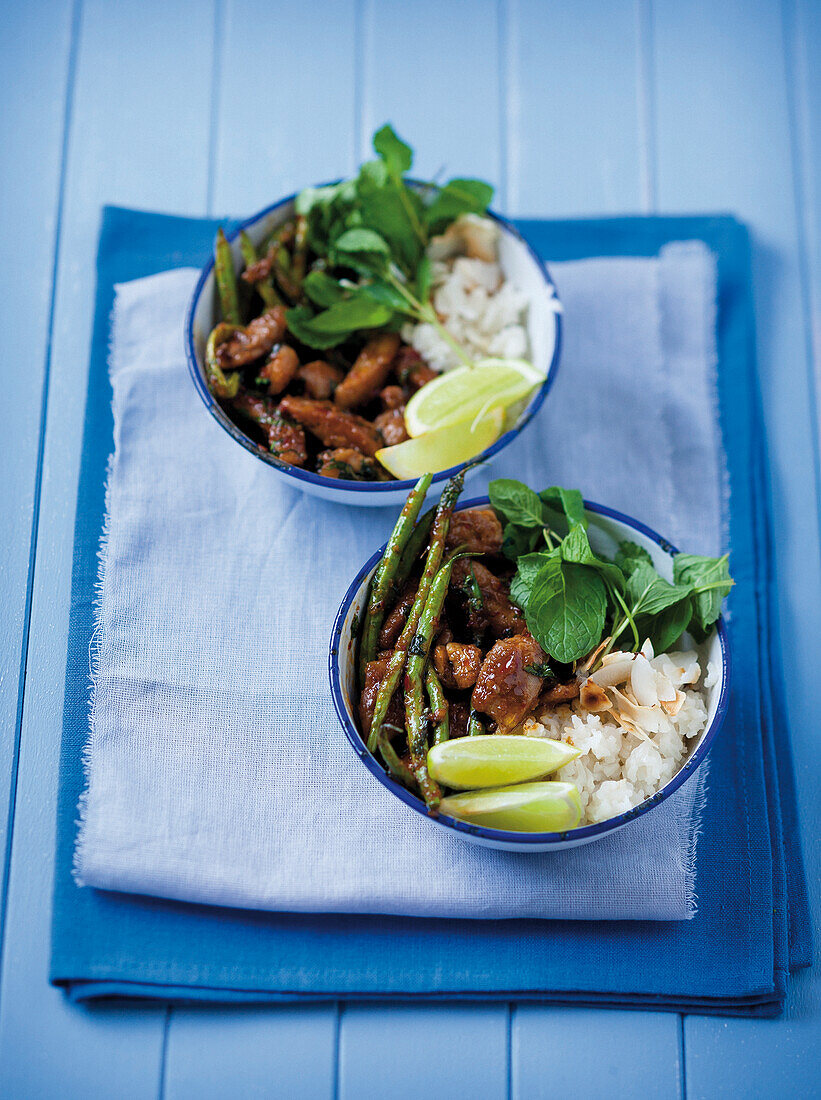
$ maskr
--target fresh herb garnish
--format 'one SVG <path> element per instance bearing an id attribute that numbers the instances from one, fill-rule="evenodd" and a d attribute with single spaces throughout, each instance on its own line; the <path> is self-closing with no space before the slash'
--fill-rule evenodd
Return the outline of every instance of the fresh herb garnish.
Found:
<path id="1" fill-rule="evenodd" d="M 586 655 L 599 644 L 606 631 L 611 636 L 610 647 L 627 633 L 634 651 L 649 637 L 657 652 L 668 650 L 686 630 L 702 639 L 719 617 L 722 602 L 732 586 L 727 555 L 719 559 L 678 553 L 673 562 L 673 585 L 658 574 L 648 551 L 630 541 L 622 542 L 612 563 L 594 552 L 589 542 L 581 493 L 553 487 L 538 494 L 516 480 L 500 479 L 489 483 L 490 502 L 505 524 L 503 551 L 518 566 L 510 588 L 511 599 L 524 611 L 529 630 L 550 657 L 568 664 Z"/>
<path id="2" fill-rule="evenodd" d="M 378 158 L 362 165 L 356 178 L 325 187 L 306 189 L 297 196 L 295 212 L 306 220 L 308 244 L 318 258 L 302 285 L 312 305 L 301 305 L 287 311 L 288 326 L 301 342 L 318 349 L 333 347 L 362 330 L 396 329 L 407 319 L 431 323 L 465 363 L 471 360 L 441 323 L 430 302 L 431 267 L 425 252 L 430 239 L 463 214 L 484 214 L 494 194 L 491 186 L 478 180 L 455 179 L 441 186 L 434 183 L 411 186 L 405 177 L 413 162 L 413 152 L 387 124 L 374 135 L 373 146 Z"/>

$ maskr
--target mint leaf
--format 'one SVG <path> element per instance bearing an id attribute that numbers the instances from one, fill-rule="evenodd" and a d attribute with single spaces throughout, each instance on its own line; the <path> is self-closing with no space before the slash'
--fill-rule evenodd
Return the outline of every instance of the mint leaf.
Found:
<path id="1" fill-rule="evenodd" d="M 494 509 L 509 522 L 522 527 L 542 528 L 544 524 L 543 511 L 539 497 L 532 489 L 520 482 L 510 479 L 497 479 L 490 482 L 488 490 L 490 501 Z"/>
<path id="2" fill-rule="evenodd" d="M 508 522 L 503 529 L 503 537 L 502 550 L 504 555 L 512 561 L 517 561 L 520 557 L 529 553 L 542 541 L 540 529 L 532 528 L 524 528 Z"/>
<path id="3" fill-rule="evenodd" d="M 302 286 L 308 297 L 316 304 L 322 307 L 328 307 L 345 298 L 345 289 L 334 279 L 325 272 L 318 270 L 313 270 L 304 278 Z"/>
<path id="4" fill-rule="evenodd" d="M 371 228 L 380 233 L 389 244 L 394 258 L 408 275 L 412 275 L 422 260 L 425 243 L 418 230 L 422 215 L 422 201 L 419 195 L 411 189 L 399 178 L 392 177 L 383 161 L 370 161 L 361 166 L 356 185 L 363 225 Z"/>
<path id="5" fill-rule="evenodd" d="M 679 553 L 674 558 L 673 568 L 675 581 L 683 585 L 689 585 L 693 591 L 694 618 L 701 630 L 706 631 L 715 623 L 720 614 L 722 602 L 732 588 L 733 582 L 729 572 L 728 555 L 715 558 Z M 704 587 L 708 590 L 698 591 Z"/>
<path id="6" fill-rule="evenodd" d="M 653 560 L 648 551 L 632 541 L 625 540 L 620 543 L 619 548 L 615 556 L 615 563 L 627 577 L 631 574 L 637 564 L 644 562 L 653 565 Z"/>
<path id="7" fill-rule="evenodd" d="M 591 651 L 600 641 L 604 627 L 607 603 L 605 586 L 600 576 L 588 567 L 563 562 L 556 556 L 543 565 L 534 581 L 527 603 L 526 620 L 529 630 L 547 653 L 562 663 L 571 663 Z"/>
<path id="8" fill-rule="evenodd" d="M 334 242 L 334 251 L 343 254 L 373 254 L 385 256 L 390 256 L 390 249 L 384 238 L 374 230 L 362 227 L 345 230 Z"/>
<path id="9" fill-rule="evenodd" d="M 653 566 L 641 560 L 627 579 L 627 592 L 632 602 L 632 612 L 635 618 L 642 616 L 654 616 L 683 600 L 689 600 L 692 590 L 689 585 L 672 585 L 661 577 Z"/>
<path id="10" fill-rule="evenodd" d="M 349 333 L 340 333 L 332 334 L 320 332 L 313 327 L 314 311 L 308 306 L 297 306 L 286 311 L 286 321 L 289 331 L 302 343 L 310 347 L 318 349 L 325 349 L 336 346 L 344 341 Z"/>
<path id="11" fill-rule="evenodd" d="M 395 132 L 390 124 L 386 124 L 374 134 L 372 141 L 374 150 L 382 159 L 391 175 L 400 177 L 410 170 L 413 160 L 413 151 Z"/>
<path id="12" fill-rule="evenodd" d="M 444 231 L 448 225 L 461 215 L 471 213 L 481 215 L 485 213 L 493 197 L 494 188 L 483 181 L 457 178 L 452 180 L 439 189 L 432 202 L 425 209 L 424 218 L 430 234 L 435 235 Z"/>
<path id="13" fill-rule="evenodd" d="M 558 511 L 566 517 L 568 529 L 580 525 L 586 528 L 587 521 L 582 494 L 577 490 L 569 490 L 554 485 L 538 494 L 543 503 L 554 511 Z M 557 530 L 557 533 L 561 533 L 561 523 L 557 529 L 551 524 L 552 529 Z"/>
<path id="14" fill-rule="evenodd" d="M 573 563 L 589 566 L 597 571 L 604 581 L 620 591 L 624 591 L 625 583 L 624 575 L 619 567 L 598 557 L 591 548 L 586 530 L 582 526 L 578 525 L 572 528 L 561 544 L 561 553 L 564 560 Z"/>
<path id="15" fill-rule="evenodd" d="M 513 602 L 523 610 L 526 610 L 531 590 L 537 576 L 544 565 L 552 558 L 560 558 L 558 548 L 554 550 L 535 553 L 527 553 L 520 556 L 517 561 L 517 571 L 511 583 L 510 590 L 510 596 Z"/>

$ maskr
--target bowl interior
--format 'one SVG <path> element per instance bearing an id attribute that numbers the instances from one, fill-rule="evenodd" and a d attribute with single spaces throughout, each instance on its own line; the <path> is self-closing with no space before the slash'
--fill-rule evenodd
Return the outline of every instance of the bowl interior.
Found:
<path id="1" fill-rule="evenodd" d="M 186 347 L 193 378 L 201 397 L 213 415 L 235 440 L 262 460 L 299 481 L 303 489 L 326 499 L 347 498 L 351 503 L 382 506 L 403 502 L 412 483 L 408 481 L 373 483 L 337 481 L 289 466 L 257 447 L 226 414 L 210 392 L 205 379 L 204 356 L 207 338 L 218 318 L 218 304 L 213 265 L 209 261 L 196 287 L 186 325 Z M 525 293 L 528 299 L 527 326 L 533 364 L 545 377 L 545 382 L 531 398 L 512 428 L 504 433 L 481 457 L 489 459 L 508 443 L 538 410 L 554 377 L 558 362 L 560 327 L 555 289 L 545 266 L 512 225 L 493 215 L 501 227 L 499 261 L 506 278 Z M 241 226 L 255 244 L 259 244 L 271 231 L 294 215 L 294 200 L 292 196 L 251 219 Z M 229 239 L 236 269 L 240 270 L 243 262 L 239 245 L 238 231 Z M 431 489 L 432 496 L 440 491 L 454 469 L 438 473 Z M 477 472 L 476 466 L 467 471 L 468 479 Z"/>
<path id="2" fill-rule="evenodd" d="M 538 848 L 559 848 L 587 842 L 621 827 L 662 801 L 685 781 L 704 757 L 723 720 L 728 698 L 730 662 L 726 630 L 722 620 L 703 646 L 696 646 L 704 670 L 708 662 L 714 662 L 721 671 L 717 681 L 707 692 L 706 702 L 708 717 L 702 732 L 688 743 L 688 754 L 679 772 L 650 799 L 627 813 L 594 825 L 586 825 L 566 833 L 519 834 L 481 828 L 441 815 L 434 820 L 439 824 L 466 834 L 469 839 L 492 846 L 523 850 Z M 391 778 L 369 752 L 359 732 L 356 714 L 356 632 L 360 616 L 366 604 L 370 579 L 382 552 L 381 548 L 366 564 L 351 586 L 339 612 L 332 641 L 330 671 L 335 706 L 346 733 L 355 750 L 372 772 L 407 804 L 427 816 L 424 803 Z M 590 541 L 594 551 L 612 558 L 621 540 L 630 539 L 648 551 L 659 573 L 671 582 L 674 547 L 644 525 L 602 506 L 587 502 Z M 463 502 L 458 510 L 490 503 L 484 499 Z"/>

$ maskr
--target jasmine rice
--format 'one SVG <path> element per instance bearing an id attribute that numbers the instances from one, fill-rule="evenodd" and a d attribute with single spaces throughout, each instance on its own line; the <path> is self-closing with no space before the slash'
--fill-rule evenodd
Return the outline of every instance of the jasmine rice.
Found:
<path id="1" fill-rule="evenodd" d="M 707 722 L 706 692 L 719 681 L 719 668 L 712 662 L 708 663 L 705 677 L 696 651 L 670 652 L 655 657 L 646 645 L 641 653 L 610 653 L 608 663 L 590 679 L 624 683 L 624 691 L 609 683 L 601 695 L 603 709 L 596 712 L 585 706 L 586 693 L 568 703 L 553 707 L 524 722 L 524 734 L 564 741 L 581 751 L 581 755 L 557 772 L 554 778 L 577 785 L 582 808 L 581 825 L 604 821 L 635 807 L 660 790 L 679 771 L 688 753 L 688 743 L 701 733 Z M 633 683 L 637 665 L 645 673 L 645 661 L 657 686 L 671 684 L 677 695 L 665 711 L 660 700 L 644 697 L 649 706 L 637 703 Z M 616 670 L 608 677 L 606 673 L 608 667 Z"/>

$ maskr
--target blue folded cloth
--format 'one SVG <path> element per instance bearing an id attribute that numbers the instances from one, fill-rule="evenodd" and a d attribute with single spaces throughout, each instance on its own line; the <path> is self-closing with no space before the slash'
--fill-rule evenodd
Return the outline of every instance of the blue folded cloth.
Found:
<path id="1" fill-rule="evenodd" d="M 787 733 L 780 727 L 775 755 L 772 726 L 784 727 L 768 679 L 776 667 L 766 579 L 769 561 L 766 476 L 753 352 L 747 240 L 745 230 L 729 218 L 634 219 L 520 223 L 524 233 L 544 256 L 558 260 L 607 255 L 655 255 L 667 241 L 702 238 L 719 259 L 719 398 L 731 485 L 731 538 L 734 574 L 746 598 L 733 600 L 731 626 L 737 671 L 731 714 L 712 754 L 710 786 L 698 852 L 699 910 L 694 920 L 680 923 L 415 920 L 401 917 L 307 916 L 198 907 L 143 897 L 78 889 L 71 877 L 74 825 L 82 781 L 81 755 L 87 728 L 87 659 L 106 467 L 112 428 L 106 354 L 114 283 L 203 261 L 213 237 L 215 223 L 110 209 L 105 214 L 98 263 L 98 296 L 77 523 L 61 784 L 51 977 L 77 999 L 123 995 L 180 1000 L 247 1001 L 391 997 L 532 999 L 560 1003 L 622 1005 L 762 1015 L 779 1011 L 789 968 L 809 964 L 809 928 Z"/>

